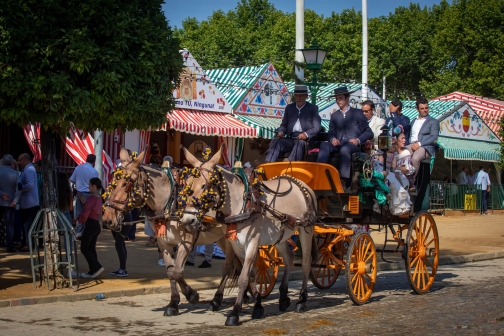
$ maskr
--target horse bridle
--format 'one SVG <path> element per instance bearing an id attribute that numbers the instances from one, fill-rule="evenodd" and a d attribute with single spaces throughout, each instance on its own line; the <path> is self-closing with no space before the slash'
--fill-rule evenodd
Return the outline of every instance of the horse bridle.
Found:
<path id="1" fill-rule="evenodd" d="M 128 196 L 135 185 L 137 185 L 141 173 L 144 172 L 142 167 L 141 166 L 137 169 L 139 169 L 138 175 L 136 180 L 133 180 L 131 176 L 128 178 L 126 187 L 125 191 L 126 195 L 126 199 L 124 201 L 120 200 L 111 199 L 109 203 L 108 197 L 106 200 L 104 204 L 105 207 L 109 207 L 113 209 L 121 214 L 128 212 L 130 210 L 128 204 L 127 205 L 128 197 Z M 124 205 L 122 207 L 122 208 L 112 203 L 116 203 Z"/>

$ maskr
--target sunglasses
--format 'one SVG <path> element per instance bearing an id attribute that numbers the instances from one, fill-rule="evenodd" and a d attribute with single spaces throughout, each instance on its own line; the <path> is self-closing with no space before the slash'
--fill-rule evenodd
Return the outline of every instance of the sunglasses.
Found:
<path id="1" fill-rule="evenodd" d="M 372 109 L 366 110 L 362 109 L 363 112 L 370 112 L 371 110 Z"/>

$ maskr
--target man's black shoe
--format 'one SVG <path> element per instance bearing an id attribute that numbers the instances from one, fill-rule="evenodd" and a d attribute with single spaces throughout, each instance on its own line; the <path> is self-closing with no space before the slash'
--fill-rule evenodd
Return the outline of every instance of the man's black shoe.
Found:
<path id="1" fill-rule="evenodd" d="M 195 263 L 191 262 L 186 261 L 185 264 L 185 266 L 194 266 L 194 264 Z"/>
<path id="2" fill-rule="evenodd" d="M 210 268 L 211 266 L 210 262 L 209 264 L 205 259 L 202 264 L 197 267 L 200 268 Z"/>

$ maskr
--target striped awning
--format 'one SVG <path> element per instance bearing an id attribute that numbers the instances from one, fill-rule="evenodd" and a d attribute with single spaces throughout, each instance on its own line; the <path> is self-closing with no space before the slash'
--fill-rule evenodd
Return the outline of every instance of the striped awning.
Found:
<path id="1" fill-rule="evenodd" d="M 499 143 L 453 138 L 439 136 L 438 143 L 444 150 L 444 155 L 446 159 L 461 160 L 471 160 L 491 162 L 498 162 L 500 157 L 500 151 Z"/>
<path id="2" fill-rule="evenodd" d="M 270 117 L 266 117 L 254 115 L 245 115 L 235 114 L 234 117 L 248 125 L 256 129 L 258 137 L 269 139 L 273 138 L 275 135 L 275 130 L 279 128 L 282 120 L 281 118 Z M 329 120 L 322 120 L 321 124 L 328 132 L 329 124 Z"/>
<path id="3" fill-rule="evenodd" d="M 241 121 L 234 118 L 229 114 L 225 113 L 196 110 L 177 109 L 166 116 L 170 122 L 170 127 L 179 131 L 199 135 L 215 136 L 252 138 L 257 137 L 256 129 L 245 124 Z"/>

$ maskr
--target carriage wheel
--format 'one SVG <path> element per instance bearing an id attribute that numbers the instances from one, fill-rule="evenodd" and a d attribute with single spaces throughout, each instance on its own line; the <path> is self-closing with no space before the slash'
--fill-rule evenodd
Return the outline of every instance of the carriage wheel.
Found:
<path id="1" fill-rule="evenodd" d="M 336 281 L 340 273 L 342 267 L 334 261 L 335 256 L 338 260 L 343 260 L 344 252 L 344 241 L 339 242 L 331 246 L 331 242 L 335 238 L 334 234 L 327 233 L 325 234 L 316 234 L 316 240 L 318 247 L 318 255 L 316 260 L 312 261 L 312 266 L 310 272 L 310 279 L 315 286 L 320 289 L 326 289 L 331 287 Z"/>
<path id="2" fill-rule="evenodd" d="M 408 231 L 406 246 L 407 254 L 406 252 L 405 264 L 408 281 L 412 289 L 419 294 L 423 294 L 427 292 L 433 284 L 438 267 L 439 251 L 439 240 L 437 228 L 434 218 L 427 211 L 421 211 L 411 221 Z"/>
<path id="3" fill-rule="evenodd" d="M 259 292 L 262 298 L 266 298 L 270 294 L 273 289 L 275 285 L 278 274 L 279 265 L 278 258 L 278 252 L 275 247 L 270 245 L 271 246 L 260 246 L 256 260 L 253 269 L 255 275 L 256 283 L 258 287 Z"/>
<path id="4" fill-rule="evenodd" d="M 376 280 L 377 272 L 376 250 L 373 240 L 369 234 L 365 233 L 360 233 L 353 238 L 348 249 L 345 274 L 347 291 L 351 299 L 355 304 L 360 305 L 364 304 L 370 297 L 373 291 Z"/>

